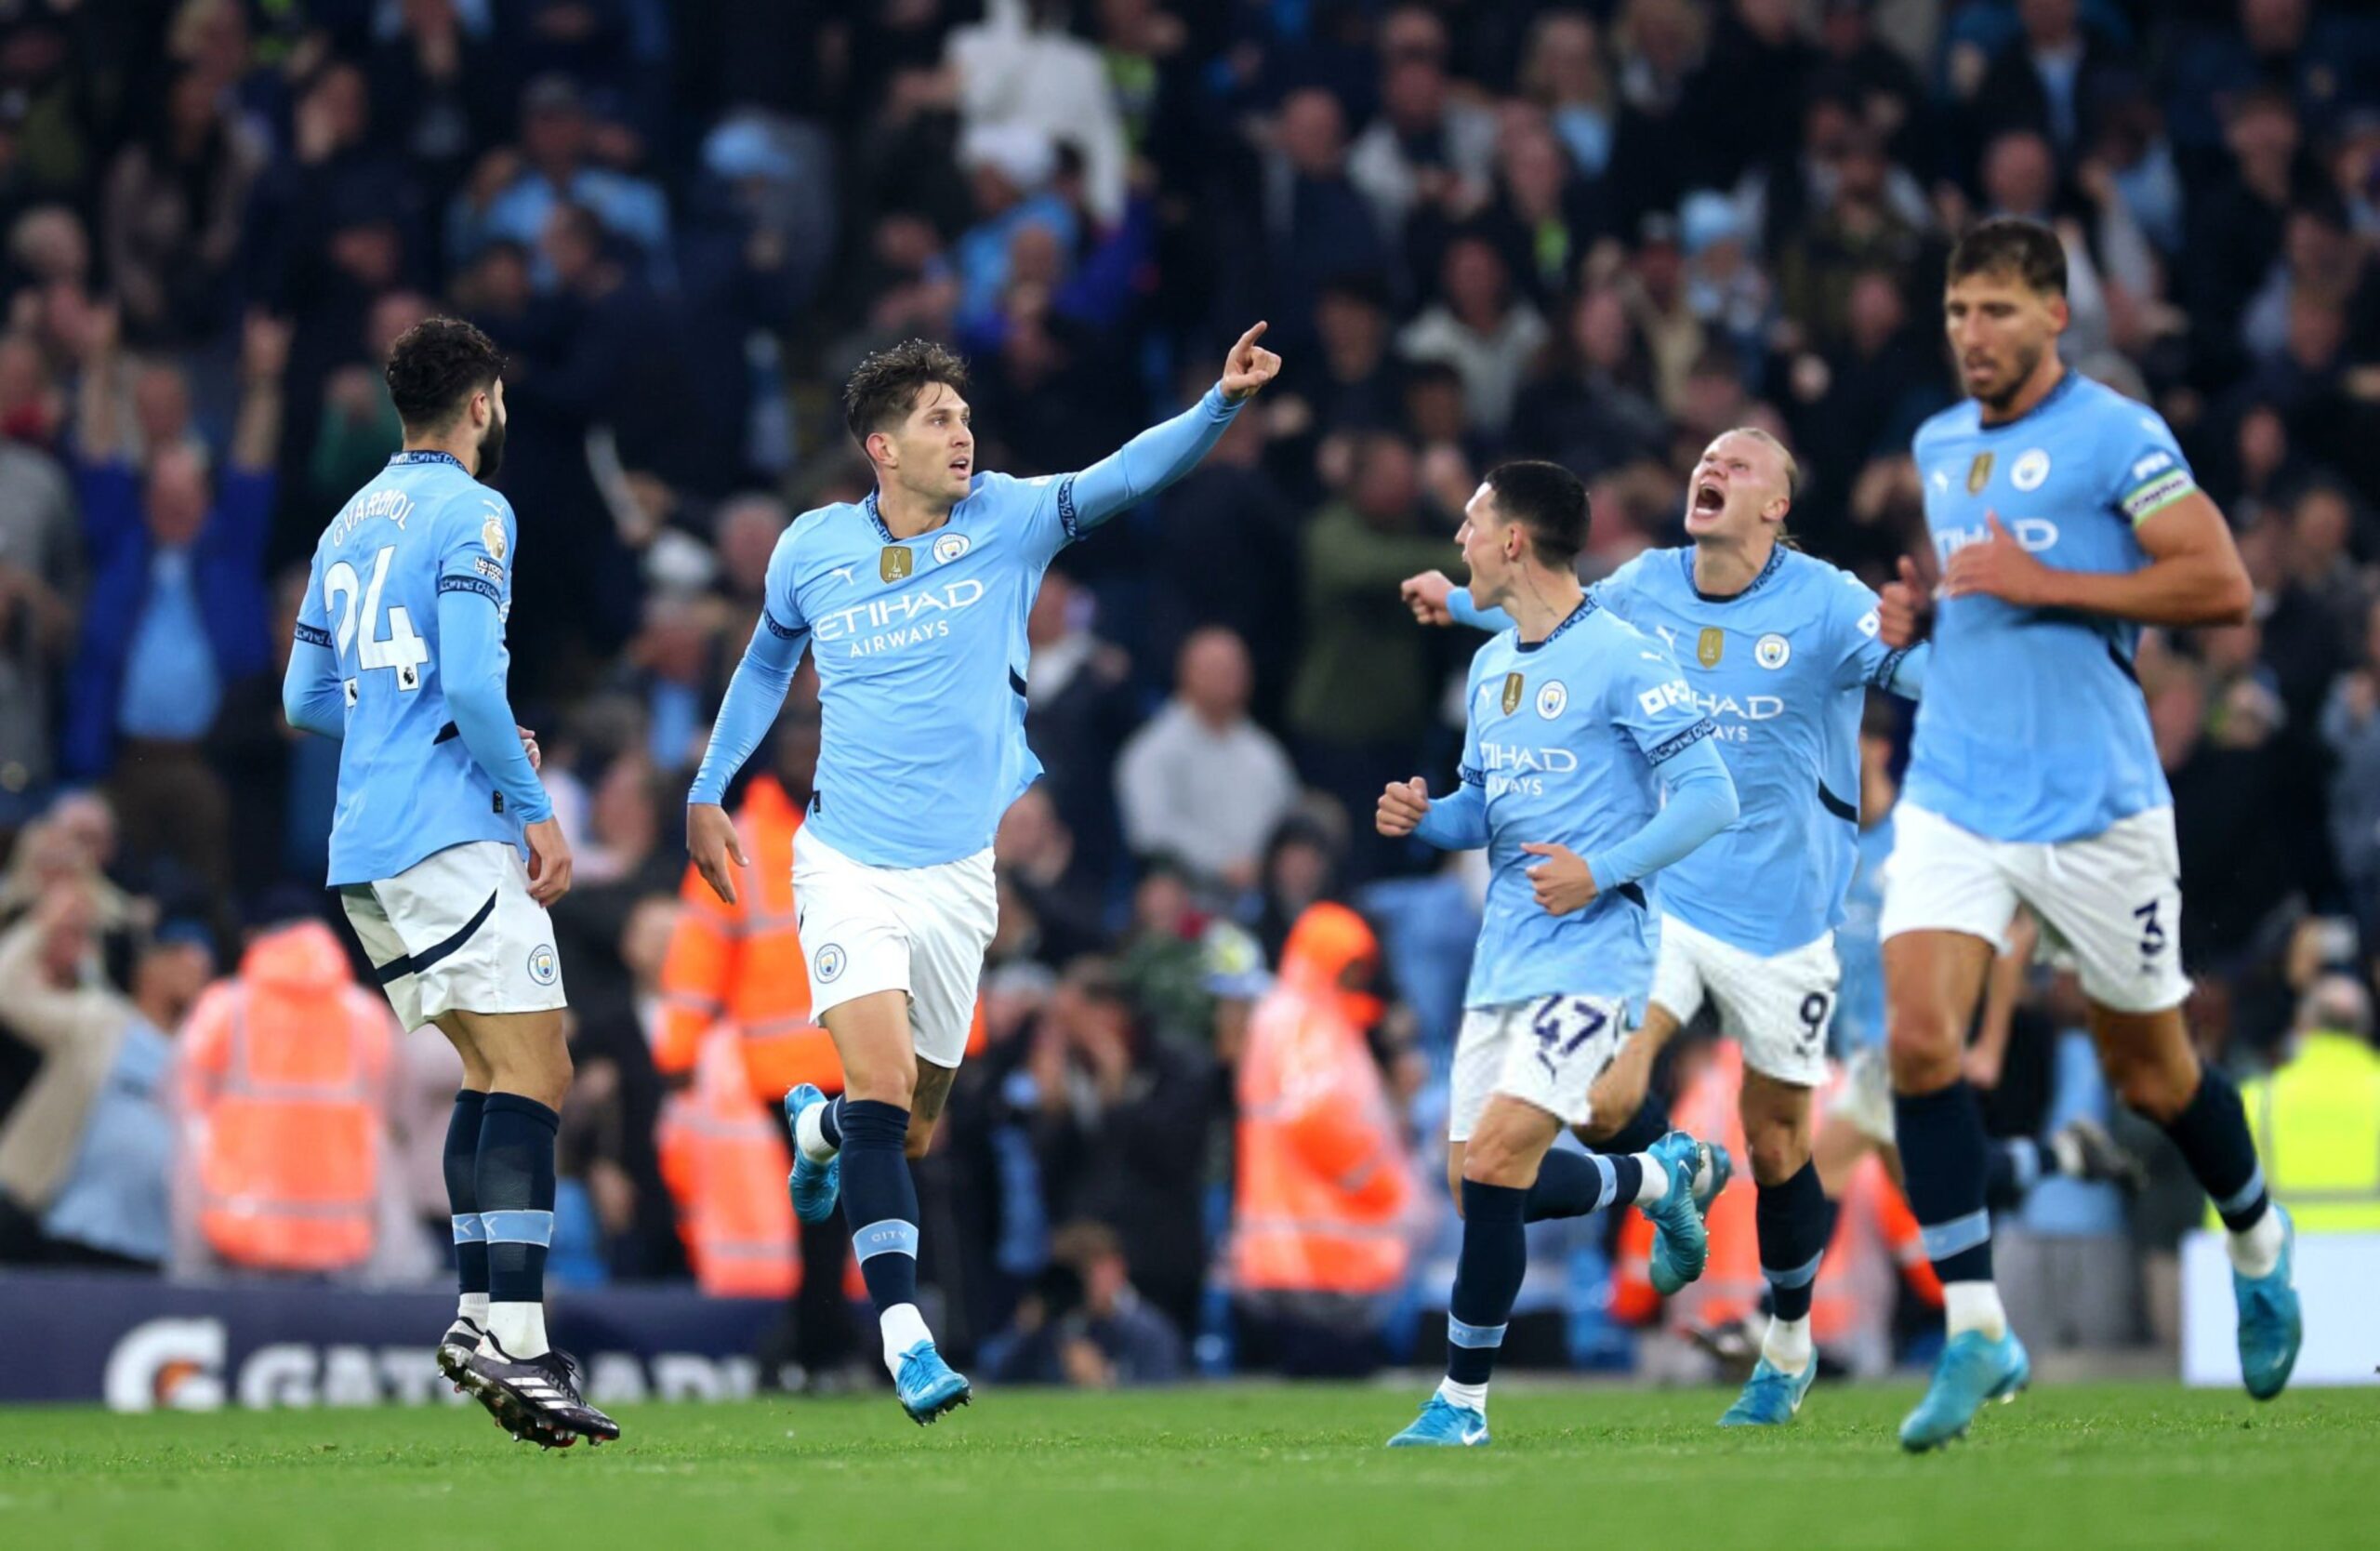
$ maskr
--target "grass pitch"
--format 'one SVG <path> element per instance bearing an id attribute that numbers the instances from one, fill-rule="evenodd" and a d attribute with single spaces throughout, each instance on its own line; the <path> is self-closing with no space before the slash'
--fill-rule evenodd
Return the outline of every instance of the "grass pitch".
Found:
<path id="1" fill-rule="evenodd" d="M 1971 1439 L 1940 1455 L 1904 1457 L 1892 1437 L 1914 1388 L 1819 1388 L 1791 1428 L 1749 1434 L 1712 1425 L 1729 1397 L 1720 1392 L 1510 1388 L 1494 1398 L 1495 1445 L 1480 1452 L 1385 1451 L 1382 1442 L 1411 1417 L 1424 1388 L 1240 1387 L 1136 1395 L 995 1393 L 921 1432 L 885 1397 L 626 1409 L 621 1444 L 549 1454 L 506 1440 L 476 1408 L 117 1416 L 77 1409 L 0 1412 L 0 1545 L 21 1551 L 68 1548 L 504 1547 L 740 1550 L 763 1544 L 941 1551 L 1177 1546 L 1328 1548 L 1555 1546 L 1613 1551 L 1797 1551 L 1802 1548 L 2213 1547 L 2293 1551 L 2379 1544 L 2380 1391 L 2307 1391 L 2259 1407 L 2239 1395 L 2145 1385 L 2040 1388 L 1981 1417 Z"/>

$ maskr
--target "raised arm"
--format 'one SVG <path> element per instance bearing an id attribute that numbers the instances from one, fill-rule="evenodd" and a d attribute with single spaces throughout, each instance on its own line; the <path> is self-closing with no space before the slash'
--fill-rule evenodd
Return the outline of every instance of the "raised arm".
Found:
<path id="1" fill-rule="evenodd" d="M 1221 379 L 1192 408 L 1140 433 L 1115 453 L 1078 473 L 1058 482 L 1055 487 L 1056 516 L 1069 542 L 1118 512 L 1144 500 L 1190 471 L 1212 447 L 1239 408 L 1279 372 L 1280 359 L 1256 343 L 1268 325 L 1260 322 L 1244 334 L 1231 350 Z"/>

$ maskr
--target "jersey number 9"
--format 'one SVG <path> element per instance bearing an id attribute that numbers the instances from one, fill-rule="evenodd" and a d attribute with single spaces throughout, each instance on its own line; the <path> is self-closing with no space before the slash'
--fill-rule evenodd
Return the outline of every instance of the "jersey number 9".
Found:
<path id="1" fill-rule="evenodd" d="M 343 561 L 329 567 L 323 577 L 326 610 L 337 616 L 335 639 L 338 655 L 344 659 L 351 644 L 357 647 L 355 660 L 360 669 L 395 669 L 399 690 L 408 692 L 419 689 L 421 665 L 429 661 L 429 648 L 413 629 L 408 609 L 399 604 L 386 610 L 387 635 L 381 635 L 382 593 L 394 553 L 393 545 L 381 548 L 374 557 L 369 585 L 363 584 L 355 568 Z M 360 642 L 356 604 L 359 591 L 362 597 L 362 630 Z"/>

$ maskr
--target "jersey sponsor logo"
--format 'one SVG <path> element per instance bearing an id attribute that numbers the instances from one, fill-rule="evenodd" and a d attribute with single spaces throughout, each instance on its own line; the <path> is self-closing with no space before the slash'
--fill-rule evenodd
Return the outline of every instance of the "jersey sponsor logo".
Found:
<path id="1" fill-rule="evenodd" d="M 821 644 L 847 643 L 847 656 L 860 656 L 950 635 L 950 621 L 933 616 L 970 608 L 984 598 L 986 587 L 981 580 L 962 579 L 942 586 L 880 598 L 819 616 L 813 623 L 816 638 Z"/>
<path id="2" fill-rule="evenodd" d="M 504 526 L 499 515 L 491 512 L 483 522 L 482 531 L 483 540 L 491 556 L 500 564 L 506 558 L 508 549 Z"/>
<path id="3" fill-rule="evenodd" d="M 1695 709 L 1709 717 L 1727 717 L 1745 722 L 1760 722 L 1777 718 L 1784 713 L 1785 702 L 1781 696 L 1752 695 L 1739 697 L 1730 694 L 1696 694 L 1693 697 Z"/>
<path id="4" fill-rule="evenodd" d="M 838 945 L 830 943 L 820 947 L 813 958 L 813 975 L 820 984 L 830 984 L 840 976 L 848 963 L 845 951 Z"/>
<path id="5" fill-rule="evenodd" d="M 1646 715 L 1658 715 L 1670 709 L 1697 709 L 1697 697 L 1683 679 L 1670 681 L 1641 692 L 1636 698 Z"/>
<path id="6" fill-rule="evenodd" d="M 2022 548 L 2029 552 L 2040 552 L 2051 549 L 2058 542 L 2059 529 L 2054 522 L 2038 518 L 2018 518 L 2003 522 Z M 1992 535 L 1987 523 L 1969 526 L 1940 529 L 1934 536 L 1937 553 L 1945 562 L 1958 550 L 1969 545 L 1989 541 Z"/>
<path id="7" fill-rule="evenodd" d="M 904 546 L 891 545 L 882 549 L 879 554 L 879 577 L 883 582 L 890 583 L 906 579 L 912 575 L 914 567 L 914 553 Z"/>
<path id="8" fill-rule="evenodd" d="M 2039 488 L 2048 477 L 2051 465 L 2048 454 L 2043 449 L 2034 448 L 2021 453 L 2012 467 L 2010 474 L 2011 483 L 2019 492 L 2030 492 Z"/>
<path id="9" fill-rule="evenodd" d="M 1540 718 L 1550 721 L 1560 716 L 1567 703 L 1567 688 L 1560 681 L 1552 681 L 1541 686 L 1536 697 L 1536 709 Z"/>
<path id="10" fill-rule="evenodd" d="M 552 987 L 559 978 L 558 961 L 554 948 L 549 945 L 540 945 L 530 952 L 527 961 L 527 971 L 533 981 L 540 987 Z"/>
<path id="11" fill-rule="evenodd" d="M 931 550 L 933 560 L 939 564 L 946 564 L 965 554 L 971 547 L 971 539 L 964 534 L 945 533 L 935 539 Z"/>
<path id="12" fill-rule="evenodd" d="M 1578 756 L 1565 748 L 1501 744 L 1483 739 L 1480 744 L 1482 784 L 1489 799 L 1507 794 L 1542 796 L 1546 789 L 1545 777 L 1573 775 L 1579 770 Z"/>
<path id="13" fill-rule="evenodd" d="M 1979 494 L 1989 483 L 1993 466 L 1994 455 L 1988 450 L 1976 455 L 1969 468 L 1966 482 L 1967 492 L 1971 495 Z"/>
<path id="14" fill-rule="evenodd" d="M 1501 710 L 1506 715 L 1512 714 L 1521 703 L 1525 690 L 1525 679 L 1523 674 L 1517 671 L 1507 672 L 1503 683 L 1501 694 Z"/>
<path id="15" fill-rule="evenodd" d="M 1791 656 L 1791 646 L 1787 638 L 1780 633 L 1771 632 L 1761 637 L 1756 643 L 1754 653 L 1755 660 L 1762 669 L 1772 670 L 1783 668 Z"/>
<path id="16" fill-rule="evenodd" d="M 1705 627 L 1699 631 L 1697 643 L 1697 659 L 1704 669 L 1715 668 L 1722 659 L 1725 646 L 1725 630 L 1716 627 Z"/>
<path id="17" fill-rule="evenodd" d="M 2132 468 L 2132 477 L 2136 481 L 2145 481 L 2161 471 L 2173 466 L 2174 460 L 2171 455 L 2162 450 L 2155 450 L 2135 462 Z"/>

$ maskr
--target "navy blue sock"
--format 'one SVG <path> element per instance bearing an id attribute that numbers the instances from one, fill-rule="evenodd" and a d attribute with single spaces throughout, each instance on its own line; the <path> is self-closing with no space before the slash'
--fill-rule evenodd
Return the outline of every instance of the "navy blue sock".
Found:
<path id="1" fill-rule="evenodd" d="M 916 1302 L 919 1201 L 905 1149 L 910 1114 L 906 1107 L 877 1101 L 844 1101 L 840 1119 L 841 1193 L 844 1213 L 869 1295 L 879 1312 Z"/>
<path id="2" fill-rule="evenodd" d="M 1921 1227 L 1925 1252 L 1944 1283 L 1990 1280 L 1992 1273 L 1990 1215 L 1984 1200 L 1990 1148 L 1975 1092 L 1963 1078 L 1933 1094 L 1895 1095 L 1896 1128 L 1908 1199 Z"/>
<path id="3" fill-rule="evenodd" d="M 1527 1192 L 1523 1219 L 1531 1222 L 1584 1215 L 1614 1203 L 1633 1201 L 1641 1186 L 1643 1165 L 1634 1157 L 1573 1153 L 1559 1149 L 1549 1152 L 1541 1162 L 1538 1179 Z"/>
<path id="4" fill-rule="evenodd" d="M 2270 1202 L 2239 1093 L 2228 1077 L 2215 1067 L 2202 1063 L 2198 1090 L 2180 1114 L 2163 1126 L 2230 1232 L 2245 1232 L 2263 1217 Z"/>
<path id="5" fill-rule="evenodd" d="M 443 1176 L 449 1202 L 460 1293 L 485 1295 L 489 1291 L 489 1257 L 484 1227 L 480 1217 L 476 1182 L 476 1161 L 481 1137 L 485 1093 L 465 1089 L 456 1094 L 442 1156 Z"/>
<path id="6" fill-rule="evenodd" d="M 475 1167 L 475 1190 L 487 1239 L 488 1291 L 492 1304 L 542 1304 L 545 1267 L 552 1235 L 556 1181 L 554 1151 L 559 1118 L 555 1110 L 520 1094 L 496 1093 L 485 1097 Z"/>
<path id="7" fill-rule="evenodd" d="M 2053 1153 L 2030 1136 L 2006 1139 L 1990 1145 L 1986 1182 L 1986 1200 L 1993 1211 L 2011 1211 L 2020 1206 L 2035 1184 L 2043 1176 L 2056 1172 Z"/>
<path id="8" fill-rule="evenodd" d="M 1598 1150 L 1612 1155 L 1641 1153 L 1647 1150 L 1673 1128 L 1667 1106 L 1659 1097 L 1649 1093 L 1633 1117 L 1611 1136 L 1596 1145 Z"/>
<path id="9" fill-rule="evenodd" d="M 1483 1385 L 1488 1383 L 1525 1274 L 1527 1256 L 1524 1213 L 1527 1191 L 1465 1180 L 1461 1186 L 1464 1219 L 1461 1245 L 1448 1314 L 1448 1378 L 1461 1385 Z"/>
<path id="10" fill-rule="evenodd" d="M 843 1142 L 842 1119 L 844 1097 L 839 1094 L 829 1098 L 820 1112 L 821 1135 L 829 1147 L 840 1149 Z"/>
<path id="11" fill-rule="evenodd" d="M 1772 1313 L 1780 1319 L 1796 1320 L 1808 1316 L 1816 1279 L 1834 1216 L 1813 1161 L 1805 1161 L 1801 1169 L 1777 1186 L 1761 1186 L 1756 1189 L 1755 1222 L 1759 1257 L 1771 1294 Z"/>

